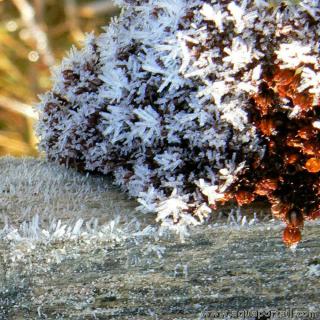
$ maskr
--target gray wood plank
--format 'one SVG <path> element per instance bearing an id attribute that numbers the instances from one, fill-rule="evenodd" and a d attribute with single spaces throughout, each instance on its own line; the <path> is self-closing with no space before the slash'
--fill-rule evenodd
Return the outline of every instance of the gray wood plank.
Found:
<path id="1" fill-rule="evenodd" d="M 214 218 L 211 224 L 193 228 L 183 243 L 175 234 L 165 233 L 159 237 L 153 215 L 145 216 L 133 210 L 136 204 L 115 188 L 107 178 L 87 176 L 40 160 L 4 158 L 0 160 L 1 179 L 0 186 L 0 267 L 0 319 L 218 319 L 213 312 L 252 312 L 241 319 L 255 319 L 254 312 L 260 310 L 296 313 L 300 310 L 306 312 L 306 316 L 300 315 L 298 319 L 320 319 L 319 297 L 320 287 L 320 264 L 319 223 L 307 223 L 304 232 L 304 239 L 294 252 L 284 246 L 281 239 L 283 225 L 279 222 L 270 222 L 267 209 L 262 205 L 248 208 L 244 213 L 250 221 L 253 210 L 258 213 L 261 221 L 250 226 L 232 223 L 226 218 Z M 80 217 L 87 221 L 94 217 L 99 218 L 98 225 L 86 229 L 85 224 L 73 235 L 72 231 L 53 235 L 59 228 L 54 228 L 60 218 L 62 225 L 73 226 Z M 33 218 L 38 215 L 40 223 Z M 219 319 L 228 319 L 223 314 Z M 148 226 L 154 228 L 148 233 Z M 22 224 L 29 219 L 30 224 Z"/>

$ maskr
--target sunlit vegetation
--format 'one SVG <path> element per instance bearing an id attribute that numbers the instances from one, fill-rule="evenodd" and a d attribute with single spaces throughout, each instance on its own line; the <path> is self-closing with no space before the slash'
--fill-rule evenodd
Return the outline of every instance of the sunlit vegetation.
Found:
<path id="1" fill-rule="evenodd" d="M 38 95 L 50 88 L 50 67 L 60 61 L 72 44 L 79 44 L 83 38 L 85 33 L 92 31 L 99 32 L 100 25 L 106 25 L 106 16 L 117 14 L 117 9 L 107 0 L 94 1 L 90 0 L 0 0 L 0 155 L 9 154 L 17 156 L 28 155 L 37 155 L 37 141 L 34 134 L 33 127 L 37 117 L 32 108 L 37 103 Z"/>

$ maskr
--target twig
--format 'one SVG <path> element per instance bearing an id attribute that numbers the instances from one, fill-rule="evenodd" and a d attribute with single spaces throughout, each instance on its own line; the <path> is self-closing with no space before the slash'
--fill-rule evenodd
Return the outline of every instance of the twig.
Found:
<path id="1" fill-rule="evenodd" d="M 43 60 L 46 65 L 50 66 L 54 64 L 55 60 L 50 48 L 49 44 L 48 39 L 45 33 L 37 23 L 36 23 L 34 10 L 27 0 L 12 0 L 13 4 L 16 6 L 20 13 L 22 19 L 27 28 L 30 30 L 30 33 L 34 40 L 36 44 L 36 48 L 42 57 L 43 55 Z"/>
<path id="2" fill-rule="evenodd" d="M 112 1 L 108 0 L 103 0 L 105 1 L 97 1 L 90 3 L 82 5 L 79 9 L 79 16 L 87 18 L 91 18 L 97 15 L 102 14 L 112 15 L 119 9 L 115 6 L 114 6 Z"/>
<path id="3" fill-rule="evenodd" d="M 38 119 L 38 115 L 37 114 L 30 105 L 21 102 L 14 99 L 2 96 L 0 96 L 0 107 L 4 108 L 11 111 L 21 114 L 27 117 L 28 118 L 36 120 Z"/>
<path id="4" fill-rule="evenodd" d="M 75 41 L 80 41 L 84 39 L 84 35 L 82 31 L 81 30 L 80 25 L 78 19 L 78 9 L 75 0 L 65 0 L 65 13 L 68 20 L 67 21 L 69 27 L 70 33 Z"/>
<path id="5" fill-rule="evenodd" d="M 43 25 L 44 23 L 44 15 L 45 1 L 43 0 L 33 0 L 35 10 L 36 14 L 36 18 L 40 25 Z"/>

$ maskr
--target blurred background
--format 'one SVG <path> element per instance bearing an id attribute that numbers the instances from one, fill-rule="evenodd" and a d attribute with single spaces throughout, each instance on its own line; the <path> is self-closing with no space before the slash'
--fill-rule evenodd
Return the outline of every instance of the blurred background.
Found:
<path id="1" fill-rule="evenodd" d="M 113 5 L 111 0 L 0 0 L 0 155 L 27 156 L 37 156 L 37 140 L 33 130 L 37 115 L 32 108 L 37 102 L 37 96 L 50 88 L 50 67 L 59 63 L 73 43 L 79 47 L 86 32 L 94 31 L 96 35 L 101 32 L 101 26 L 108 24 L 111 16 L 118 14 L 118 9 Z"/>

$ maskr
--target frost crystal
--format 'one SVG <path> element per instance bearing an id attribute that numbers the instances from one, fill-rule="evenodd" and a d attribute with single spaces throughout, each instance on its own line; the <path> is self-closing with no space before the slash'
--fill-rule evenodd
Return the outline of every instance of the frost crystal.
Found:
<path id="1" fill-rule="evenodd" d="M 319 62 L 318 47 L 319 29 L 314 28 L 319 18 L 319 1 L 282 2 L 255 1 L 163 0 L 117 0 L 116 3 L 124 8 L 119 18 L 115 18 L 100 36 L 88 35 L 82 50 L 72 49 L 70 53 L 54 71 L 52 90 L 41 97 L 39 108 L 41 115 L 38 127 L 41 149 L 46 152 L 48 159 L 84 170 L 113 174 L 116 183 L 139 201 L 141 211 L 158 211 L 158 219 L 165 225 L 187 225 L 202 222 L 219 201 L 228 201 L 227 192 L 238 176 L 247 170 L 254 161 L 258 163 L 264 154 L 264 144 L 259 133 L 250 121 L 251 98 L 257 92 L 262 80 L 262 70 L 271 63 L 277 62 L 281 68 L 296 68 L 303 64 L 307 64 L 301 71 L 301 90 L 307 89 L 319 98 Z M 310 69 L 310 63 L 318 67 Z"/>

